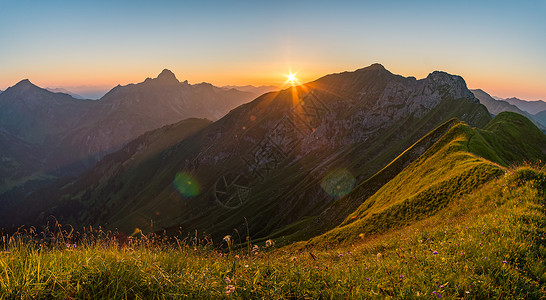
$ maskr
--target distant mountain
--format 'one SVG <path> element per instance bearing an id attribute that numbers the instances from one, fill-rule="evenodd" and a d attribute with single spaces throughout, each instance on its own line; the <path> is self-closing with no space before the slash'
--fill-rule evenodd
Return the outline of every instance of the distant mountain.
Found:
<path id="1" fill-rule="evenodd" d="M 2 163 L 9 174 L 0 181 L 0 193 L 14 187 L 23 187 L 28 181 L 40 178 L 56 178 L 60 176 L 74 175 L 92 166 L 105 155 L 121 148 L 127 143 L 145 132 L 192 117 L 216 120 L 234 108 L 253 99 L 254 94 L 232 90 L 228 91 L 205 83 L 194 85 L 178 81 L 172 72 L 165 70 L 155 79 L 148 78 L 142 83 L 116 87 L 98 101 L 82 101 L 63 93 L 54 93 L 36 86 L 28 80 L 23 80 L 0 95 L 0 138 Z M 29 157 L 36 158 L 31 165 L 21 153 L 27 153 Z"/>
<path id="2" fill-rule="evenodd" d="M 261 86 L 257 87 L 250 85 L 242 86 L 229 85 L 221 87 L 228 90 L 231 89 L 239 90 L 240 91 L 252 93 L 256 95 L 256 97 L 268 92 L 277 91 L 279 90 L 279 87 L 273 86 L 272 85 L 266 86 Z"/>
<path id="3" fill-rule="evenodd" d="M 546 102 L 541 100 L 535 101 L 529 101 L 523 100 L 514 97 L 512 98 L 508 98 L 503 100 L 515 106 L 516 106 L 522 110 L 523 110 L 531 114 L 537 114 L 538 112 L 546 110 Z"/>
<path id="4" fill-rule="evenodd" d="M 484 91 L 480 89 L 474 89 L 470 91 L 472 91 L 475 97 L 479 99 L 481 104 L 485 105 L 491 114 L 496 115 L 504 111 L 508 111 L 515 112 L 521 114 L 525 114 L 525 112 L 520 109 L 516 106 L 509 103 L 503 100 L 498 100 L 494 98 Z"/>
<path id="5" fill-rule="evenodd" d="M 47 90 L 54 93 L 62 93 L 67 94 L 71 96 L 76 99 L 85 99 L 84 97 L 72 92 L 67 90 L 63 88 L 53 88 L 47 87 L 46 90 Z"/>
<path id="6" fill-rule="evenodd" d="M 144 171 L 133 171 L 123 167 L 129 162 L 122 155 L 102 173 L 115 175 L 106 180 L 95 179 L 80 189 L 72 189 L 76 182 L 86 181 L 81 177 L 52 191 L 35 194 L 33 202 L 51 203 L 42 216 L 55 215 L 60 221 L 80 225 L 102 225 L 130 232 L 136 227 L 146 231 L 166 230 L 174 234 L 181 230 L 205 232 L 218 236 L 229 233 L 235 228 L 246 233 L 246 223 L 251 237 L 265 237 L 284 228 L 283 234 L 300 227 L 362 182 L 380 170 L 422 137 L 438 126 L 455 117 L 465 121 L 474 126 L 485 126 L 491 119 L 489 112 L 472 94 L 461 77 L 435 71 L 424 79 L 407 78 L 393 74 L 378 63 L 356 71 L 328 75 L 307 84 L 265 94 L 251 102 L 238 107 L 221 119 L 153 156 L 154 163 Z M 415 160 L 427 147 L 419 147 L 411 157 Z"/>
<path id="7" fill-rule="evenodd" d="M 496 115 L 502 112 L 508 111 L 509 112 L 514 112 L 525 116 L 531 120 L 537 126 L 542 130 L 546 132 L 546 123 L 542 123 L 531 114 L 504 100 L 497 100 L 492 97 L 484 91 L 480 89 L 474 89 L 476 90 L 471 90 L 476 98 L 478 98 L 482 104 L 486 106 L 491 114 Z"/>

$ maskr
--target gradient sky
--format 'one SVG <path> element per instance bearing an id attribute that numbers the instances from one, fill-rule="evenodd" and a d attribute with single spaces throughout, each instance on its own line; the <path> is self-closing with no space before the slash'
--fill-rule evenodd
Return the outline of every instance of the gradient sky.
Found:
<path id="1" fill-rule="evenodd" d="M 84 85 L 108 89 L 116 85 L 141 82 L 147 77 L 156 77 L 164 67 L 172 70 L 179 79 L 195 83 L 205 81 L 218 85 L 270 84 L 282 85 L 289 70 L 297 72 L 299 81 L 306 82 L 330 73 L 355 70 L 378 61 L 393 73 L 421 78 L 436 69 L 463 76 L 470 88 L 481 88 L 493 95 L 504 97 L 515 96 L 529 100 L 546 99 L 546 1 L 295 1 L 139 1 L 79 1 L 58 1 L 0 0 L 0 89 L 4 90 L 25 78 L 42 87 L 65 87 L 81 93 Z"/>

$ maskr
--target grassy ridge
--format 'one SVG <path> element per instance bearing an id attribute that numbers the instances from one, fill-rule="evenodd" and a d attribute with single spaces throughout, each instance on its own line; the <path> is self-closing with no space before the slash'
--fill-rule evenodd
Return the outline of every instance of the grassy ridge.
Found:
<path id="1" fill-rule="evenodd" d="M 502 175 L 509 164 L 526 161 L 542 162 L 546 154 L 546 136 L 527 119 L 521 115 L 506 112 L 498 115 L 483 129 L 472 128 L 462 122 L 454 126 L 418 159 L 412 163 L 375 193 L 367 199 L 337 227 L 328 232 L 309 241 L 311 245 L 338 242 L 351 242 L 363 235 L 367 235 L 406 225 L 430 216 L 453 201 L 470 192 L 494 178 Z"/>
<path id="2" fill-rule="evenodd" d="M 79 242 L 75 248 L 66 233 L 56 236 L 54 243 L 39 245 L 21 236 L 2 237 L 3 244 L 0 256 L 0 299 L 62 298 L 67 299 L 98 299 L 247 298 L 285 299 L 290 298 L 321 298 L 330 299 L 353 298 L 383 298 L 387 296 L 398 298 L 437 297 L 448 298 L 539 298 L 546 295 L 545 285 L 546 223 L 545 206 L 546 172 L 528 167 L 522 167 L 509 172 L 457 200 L 433 216 L 404 228 L 357 240 L 351 245 L 332 248 L 301 248 L 302 244 L 273 251 L 251 250 L 252 244 L 235 251 L 228 251 L 226 242 L 221 249 L 191 239 L 170 243 L 157 239 L 143 237 L 132 241 L 128 247 L 118 247 L 110 240 L 97 236 Z"/>

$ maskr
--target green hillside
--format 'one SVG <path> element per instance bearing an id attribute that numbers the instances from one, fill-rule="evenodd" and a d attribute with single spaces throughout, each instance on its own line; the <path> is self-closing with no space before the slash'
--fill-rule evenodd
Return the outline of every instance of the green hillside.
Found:
<path id="1" fill-rule="evenodd" d="M 546 136 L 527 119 L 519 114 L 504 112 L 495 117 L 484 129 L 473 128 L 461 122 L 453 127 L 418 159 L 412 163 L 393 179 L 383 186 L 372 196 L 368 198 L 336 228 L 323 235 L 310 239 L 309 244 L 321 244 L 341 242 L 351 242 L 362 237 L 386 231 L 390 229 L 408 225 L 433 215 L 453 202 L 474 191 L 488 182 L 506 173 L 508 164 L 531 162 L 540 163 L 546 160 Z"/>

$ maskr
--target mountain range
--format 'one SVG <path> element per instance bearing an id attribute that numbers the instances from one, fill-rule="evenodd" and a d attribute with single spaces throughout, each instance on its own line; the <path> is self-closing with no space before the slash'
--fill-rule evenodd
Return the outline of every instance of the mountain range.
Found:
<path id="1" fill-rule="evenodd" d="M 516 101 L 523 102 L 527 102 L 516 98 L 512 98 L 511 102 L 507 101 L 509 99 L 500 100 L 493 97 L 484 91 L 480 89 L 474 89 L 476 90 L 471 90 L 475 96 L 479 99 L 482 104 L 486 106 L 488 110 L 491 114 L 496 115 L 502 112 L 508 111 L 517 113 L 525 116 L 528 118 L 537 126 L 543 131 L 546 132 L 546 123 L 541 117 L 531 113 L 537 110 L 536 109 L 528 110 L 522 108 L 524 107 L 528 108 L 530 106 L 526 105 L 519 104 L 519 106 L 511 103 L 512 102 L 519 103 Z M 533 107 L 540 109 L 540 105 L 539 101 L 536 101 L 538 105 L 537 107 L 536 103 Z"/>
<path id="2" fill-rule="evenodd" d="M 369 178 L 429 132 L 452 118 L 458 118 L 474 126 L 485 126 L 491 119 L 490 114 L 467 88 L 463 78 L 442 72 L 434 72 L 422 80 L 392 74 L 381 65 L 376 64 L 356 71 L 328 75 L 307 84 L 263 95 L 251 102 L 235 109 L 226 116 L 176 144 L 152 156 L 154 164 L 124 168 L 127 163 L 122 160 L 112 164 L 105 173 L 117 176 L 81 177 L 52 193 L 40 193 L 33 202 L 50 203 L 44 216 L 53 215 L 72 224 L 103 224 L 126 231 L 133 231 L 135 227 L 145 230 L 189 228 L 220 234 L 227 228 L 241 228 L 245 217 L 254 236 L 266 236 L 291 224 L 320 213 L 340 197 L 350 192 L 354 186 Z M 61 214 L 55 208 L 66 211 L 66 207 L 86 207 Z M 54 200 L 52 204 L 41 197 L 46 194 Z"/>
<path id="3" fill-rule="evenodd" d="M 47 223 L 53 215 L 56 221 L 79 228 L 90 225 L 125 232 L 162 232 L 172 235 L 200 232 L 219 240 L 225 235 L 239 233 L 258 241 L 270 238 L 287 242 L 305 240 L 308 245 L 350 242 L 356 238 L 411 224 L 435 214 L 452 203 L 508 172 L 507 166 L 524 162 L 537 163 L 546 160 L 546 135 L 527 118 L 529 114 L 506 102 L 495 100 L 481 90 L 470 91 L 462 77 L 437 71 L 420 80 L 393 74 L 378 63 L 359 70 L 328 75 L 308 83 L 266 93 L 247 103 L 240 105 L 213 122 L 200 116 L 163 125 L 119 146 L 119 150 L 109 152 L 93 167 L 75 177 L 64 177 L 33 192 L 10 194 L 0 209 L 0 227 Z M 158 87 L 153 94 L 162 93 L 161 99 L 169 99 L 169 93 L 179 95 L 178 89 L 192 88 L 233 93 L 241 91 L 213 87 L 207 84 L 191 85 L 180 81 L 166 69 L 155 79 L 148 79 L 140 84 L 115 88 L 100 100 L 106 103 L 101 109 L 102 123 L 129 129 L 133 125 L 120 123 L 110 103 L 116 103 L 119 110 L 137 115 L 139 102 L 146 102 L 152 86 Z M 10 133 L 1 138 L 23 149 L 24 141 Z M 175 111 L 177 106 L 166 106 Z"/>
<path id="4" fill-rule="evenodd" d="M 513 105 L 517 106 L 517 107 L 534 115 L 540 112 L 545 111 L 546 111 L 546 102 L 541 100 L 535 101 L 527 101 L 512 97 L 513 98 L 509 98 L 503 99 L 503 100 Z"/>
<path id="5" fill-rule="evenodd" d="M 279 90 L 279 88 L 275 86 L 271 85 L 264 85 L 256 87 L 251 85 L 240 86 L 232 85 L 229 85 L 221 87 L 228 90 L 230 89 L 234 89 L 245 92 L 249 92 L 257 95 L 261 95 L 265 93 L 274 91 Z"/>
<path id="6" fill-rule="evenodd" d="M 163 70 L 156 79 L 149 78 L 138 84 L 132 84 L 125 86 L 117 86 L 97 101 L 82 101 L 64 93 L 54 93 L 36 86 L 28 80 L 23 80 L 0 94 L 0 176 L 0 193 L 26 184 L 26 192 L 40 181 L 50 181 L 61 176 L 75 175 L 91 167 L 105 155 L 119 149 L 129 142 L 145 132 L 192 117 L 217 120 L 232 109 L 255 98 L 255 94 L 233 90 L 225 90 L 206 83 L 191 85 L 187 81 L 179 82 L 173 73 L 168 70 Z M 2 199 L 9 197 L 3 194 Z"/>

